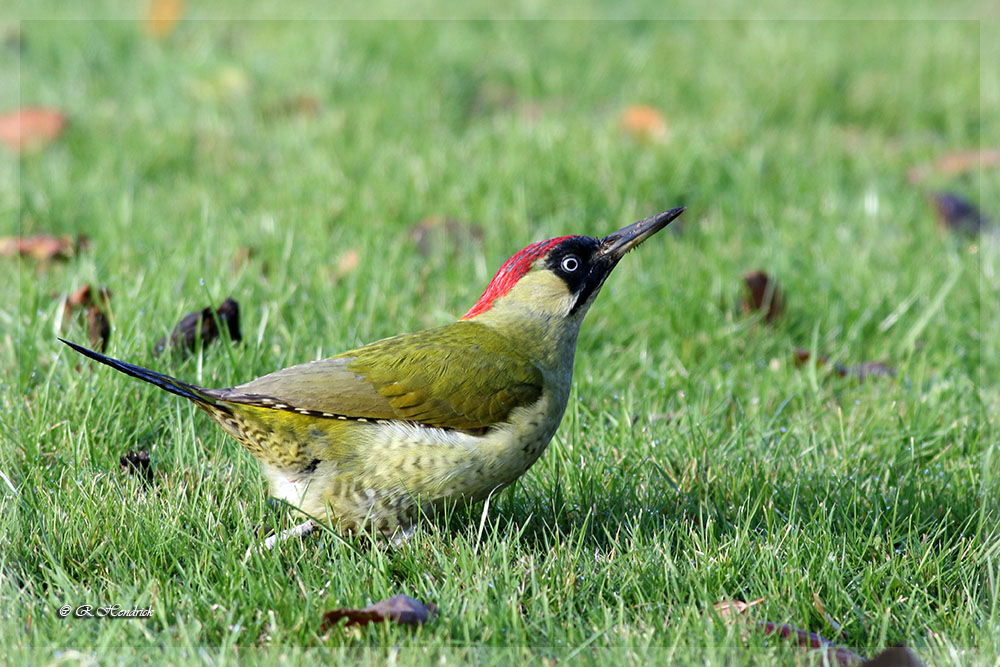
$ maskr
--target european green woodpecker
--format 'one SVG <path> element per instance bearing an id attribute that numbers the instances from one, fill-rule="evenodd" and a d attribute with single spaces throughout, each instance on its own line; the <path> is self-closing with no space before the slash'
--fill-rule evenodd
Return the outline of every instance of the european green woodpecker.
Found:
<path id="1" fill-rule="evenodd" d="M 677 207 L 635 223 L 605 237 L 565 236 L 533 243 L 512 256 L 501 267 L 474 306 L 456 322 L 438 328 L 392 337 L 325 359 L 285 368 L 233 388 L 207 389 L 65 342 L 79 353 L 192 401 L 257 458 L 273 494 L 310 517 L 327 518 L 345 533 L 371 527 L 389 537 L 408 533 L 421 511 L 449 500 L 480 501 L 513 482 L 537 460 L 558 428 L 568 400 L 577 338 L 581 323 L 601 287 L 621 258 L 684 212 Z M 264 543 L 269 547 L 283 536 L 309 533 L 316 525 L 310 520 Z"/>

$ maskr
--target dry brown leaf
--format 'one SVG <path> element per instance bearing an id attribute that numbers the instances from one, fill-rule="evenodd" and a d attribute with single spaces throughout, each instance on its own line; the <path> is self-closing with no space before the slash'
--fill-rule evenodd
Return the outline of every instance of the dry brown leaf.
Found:
<path id="1" fill-rule="evenodd" d="M 296 113 L 305 116 L 314 117 L 319 114 L 320 104 L 316 96 L 309 94 L 301 94 L 292 99 L 290 108 Z"/>
<path id="2" fill-rule="evenodd" d="M 323 613 L 321 632 L 335 625 L 342 619 L 347 619 L 345 626 L 360 625 L 390 621 L 396 623 L 415 627 L 426 622 L 437 613 L 437 606 L 433 603 L 425 604 L 409 596 L 400 594 L 368 606 L 362 609 L 337 609 Z"/>
<path id="3" fill-rule="evenodd" d="M 120 457 L 119 462 L 121 470 L 130 475 L 137 476 L 146 485 L 152 484 L 154 475 L 148 450 L 142 450 L 138 451 L 130 450 L 124 455 Z"/>
<path id="4" fill-rule="evenodd" d="M 858 364 L 848 365 L 839 362 L 832 365 L 831 372 L 841 377 L 846 377 L 864 381 L 872 378 L 883 377 L 888 377 L 892 378 L 896 376 L 896 371 L 885 361 L 870 361 Z M 794 353 L 795 364 L 801 367 L 811 359 L 811 352 L 802 348 L 797 348 Z M 829 365 L 829 358 L 824 355 L 816 355 L 816 367 L 824 367 Z"/>
<path id="5" fill-rule="evenodd" d="M 862 667 L 922 667 L 924 665 L 917 655 L 909 648 L 902 646 L 897 646 L 886 649 L 874 657 L 862 663 Z"/>
<path id="6" fill-rule="evenodd" d="M 93 305 L 97 305 L 108 308 L 112 293 L 108 288 L 102 286 L 95 289 L 88 282 L 68 296 L 64 306 L 66 314 L 69 315 L 72 309 L 80 307 L 86 308 Z"/>
<path id="7" fill-rule="evenodd" d="M 759 270 L 746 273 L 743 277 L 745 288 L 742 303 L 743 311 L 748 314 L 764 311 L 765 322 L 771 322 L 782 314 L 785 308 L 785 297 L 776 280 L 765 272 Z"/>
<path id="8" fill-rule="evenodd" d="M 234 252 L 231 261 L 231 267 L 233 272 L 236 273 L 240 271 L 249 261 L 255 254 L 255 250 L 247 246 L 239 246 Z"/>
<path id="9" fill-rule="evenodd" d="M 818 649 L 824 652 L 828 661 L 844 666 L 862 665 L 864 658 L 851 650 L 837 646 L 831 641 L 815 633 L 800 629 L 787 624 L 779 624 L 768 621 L 759 621 L 756 626 L 765 634 L 773 634 L 789 640 L 801 648 Z"/>
<path id="10" fill-rule="evenodd" d="M 355 270 L 360 265 L 360 253 L 353 248 L 342 253 L 336 258 L 330 271 L 331 282 L 336 283 Z"/>
<path id="11" fill-rule="evenodd" d="M 838 646 L 821 635 L 786 624 L 780 624 L 769 621 L 753 621 L 752 614 L 747 614 L 747 610 L 765 600 L 761 598 L 748 603 L 738 600 L 724 600 L 713 605 L 717 615 L 728 623 L 741 622 L 750 628 L 754 628 L 767 635 L 774 635 L 790 641 L 801 648 L 819 650 L 823 655 L 823 664 L 836 664 L 845 667 L 865 666 L 878 667 L 924 667 L 916 655 L 908 649 L 901 647 L 887 649 L 872 659 L 867 661 L 859 654 L 849 649 Z M 827 615 L 819 598 L 814 593 L 814 603 L 823 615 Z"/>
<path id="12" fill-rule="evenodd" d="M 863 363 L 854 365 L 834 364 L 834 371 L 841 377 L 848 377 L 863 381 L 873 378 L 882 377 L 887 377 L 894 378 L 897 372 L 885 362 L 863 362 Z"/>
<path id="13" fill-rule="evenodd" d="M 98 306 L 92 306 L 86 310 L 88 337 L 92 348 L 103 353 L 107 350 L 107 345 L 111 331 L 110 324 L 104 312 Z"/>
<path id="14" fill-rule="evenodd" d="M 489 115 L 510 110 L 514 107 L 518 99 L 516 88 L 510 82 L 493 79 L 486 79 L 478 85 L 473 99 L 466 109 L 469 117 Z"/>
<path id="15" fill-rule="evenodd" d="M 738 600 L 725 600 L 715 603 L 713 606 L 718 616 L 724 620 L 729 621 L 733 620 L 735 617 L 745 613 L 752 607 L 760 604 L 766 599 L 762 597 L 749 602 Z"/>
<path id="16" fill-rule="evenodd" d="M 68 296 L 63 303 L 63 316 L 60 328 L 65 331 L 71 321 L 74 311 L 81 309 L 89 315 L 89 309 L 110 310 L 110 300 L 113 293 L 105 287 L 93 288 L 88 282 Z M 88 329 L 94 326 L 89 321 Z"/>
<path id="17" fill-rule="evenodd" d="M 203 347 L 207 346 L 220 336 L 219 323 L 225 327 L 231 340 L 235 342 L 242 339 L 239 317 L 239 306 L 233 298 L 227 298 L 214 312 L 210 306 L 200 311 L 187 314 L 175 327 L 170 336 L 161 338 L 154 346 L 154 357 L 158 357 L 168 346 L 176 355 L 183 356 L 196 349 L 199 342 Z"/>
<path id="18" fill-rule="evenodd" d="M 183 14 L 185 9 L 183 0 L 150 0 L 147 10 L 145 25 L 148 33 L 155 38 L 162 40 L 169 36 L 173 31 Z"/>
<path id="19" fill-rule="evenodd" d="M 803 348 L 796 348 L 794 355 L 795 366 L 801 366 L 807 363 L 812 356 L 810 352 Z M 825 366 L 828 362 L 828 357 L 822 355 L 818 355 L 816 361 L 816 366 Z"/>
<path id="20" fill-rule="evenodd" d="M 953 176 L 976 170 L 981 168 L 994 167 L 1000 165 L 1000 150 L 993 149 L 958 151 L 944 155 L 934 162 L 935 168 L 944 175 Z"/>
<path id="21" fill-rule="evenodd" d="M 298 116 L 311 118 L 315 117 L 319 114 L 321 107 L 319 100 L 316 96 L 308 93 L 303 93 L 282 100 L 276 103 L 266 106 L 262 110 L 262 114 L 268 118 L 280 118 Z"/>
<path id="22" fill-rule="evenodd" d="M 843 637 L 847 636 L 840 623 L 827 613 L 821 598 L 815 591 L 812 595 L 815 608 L 826 621 L 832 627 Z"/>
<path id="23" fill-rule="evenodd" d="M 67 235 L 57 237 L 47 234 L 39 234 L 26 237 L 0 237 L 0 256 L 12 256 L 19 255 L 32 258 L 39 261 L 64 260 L 68 259 L 90 244 L 84 235 L 75 240 Z"/>
<path id="24" fill-rule="evenodd" d="M 0 139 L 16 152 L 22 152 L 29 149 L 38 149 L 48 144 L 57 138 L 63 131 L 67 123 L 67 116 L 59 110 L 40 107 L 28 107 L 0 115 Z"/>
<path id="25" fill-rule="evenodd" d="M 985 149 L 974 149 L 951 152 L 941 156 L 931 163 L 913 167 L 909 171 L 909 180 L 913 183 L 919 183 L 925 180 L 932 171 L 942 175 L 951 177 L 958 176 L 985 168 L 991 168 L 1000 165 L 1000 150 L 987 148 Z"/>
<path id="26" fill-rule="evenodd" d="M 634 105 L 626 108 L 622 113 L 619 123 L 621 129 L 634 138 L 643 141 L 653 141 L 658 142 L 665 141 L 668 137 L 668 125 L 663 115 L 654 107 L 646 105 Z"/>
<path id="27" fill-rule="evenodd" d="M 938 192 L 927 195 L 942 226 L 948 230 L 968 236 L 977 236 L 989 223 L 976 206 L 957 194 L 946 192 Z"/>
<path id="28" fill-rule="evenodd" d="M 105 312 L 110 310 L 111 291 L 104 287 L 94 288 L 89 284 L 85 284 L 68 296 L 63 303 L 63 314 L 61 327 L 64 331 L 69 325 L 75 311 L 82 309 L 86 322 L 89 340 L 92 348 L 102 352 L 106 350 L 111 330 L 110 323 Z"/>
<path id="29" fill-rule="evenodd" d="M 260 260 L 260 254 L 258 248 L 251 246 L 239 246 L 233 253 L 230 261 L 232 273 L 238 273 L 249 263 L 253 261 L 257 262 L 256 270 L 260 275 L 265 276 L 269 275 L 270 271 L 270 264 L 265 260 Z"/>

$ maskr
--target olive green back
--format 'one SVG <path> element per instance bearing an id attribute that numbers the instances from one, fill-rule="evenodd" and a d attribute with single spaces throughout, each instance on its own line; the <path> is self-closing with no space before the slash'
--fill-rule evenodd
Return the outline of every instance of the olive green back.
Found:
<path id="1" fill-rule="evenodd" d="M 230 402 L 309 411 L 357 419 L 402 419 L 432 426 L 465 430 L 485 429 L 503 422 L 513 408 L 533 404 L 542 393 L 542 373 L 509 340 L 488 326 L 468 321 L 460 321 L 440 328 L 388 338 L 334 357 L 277 371 L 230 390 L 212 391 L 213 397 Z"/>

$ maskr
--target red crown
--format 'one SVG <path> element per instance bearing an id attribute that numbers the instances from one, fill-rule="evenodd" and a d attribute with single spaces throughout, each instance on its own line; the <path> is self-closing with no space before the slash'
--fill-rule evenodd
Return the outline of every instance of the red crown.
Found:
<path id="1" fill-rule="evenodd" d="M 500 268 L 493 278 L 480 298 L 475 304 L 461 319 L 469 319 L 490 309 L 496 299 L 505 296 L 521 278 L 525 275 L 536 260 L 548 253 L 551 248 L 573 236 L 564 236 L 534 243 L 521 250 L 508 259 Z"/>

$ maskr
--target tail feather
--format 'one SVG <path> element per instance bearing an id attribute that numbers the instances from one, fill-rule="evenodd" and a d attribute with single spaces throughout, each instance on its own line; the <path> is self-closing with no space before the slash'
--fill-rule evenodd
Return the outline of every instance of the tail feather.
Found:
<path id="1" fill-rule="evenodd" d="M 126 374 L 154 385 L 169 392 L 188 399 L 200 405 L 217 406 L 216 401 L 201 388 L 151 370 L 115 359 L 60 338 L 59 340 L 81 354 Z"/>

